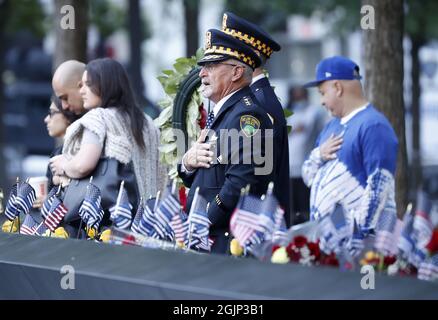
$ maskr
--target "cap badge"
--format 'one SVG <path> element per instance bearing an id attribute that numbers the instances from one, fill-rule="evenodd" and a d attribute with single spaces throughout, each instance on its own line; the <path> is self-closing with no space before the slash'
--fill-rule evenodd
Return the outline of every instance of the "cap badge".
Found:
<path id="1" fill-rule="evenodd" d="M 205 46 L 205 50 L 210 49 L 211 47 L 211 32 L 209 31 L 206 32 Z"/>
<path id="2" fill-rule="evenodd" d="M 227 14 L 224 14 L 223 17 L 222 26 L 222 30 L 225 30 L 227 27 L 227 18 L 228 18 Z"/>

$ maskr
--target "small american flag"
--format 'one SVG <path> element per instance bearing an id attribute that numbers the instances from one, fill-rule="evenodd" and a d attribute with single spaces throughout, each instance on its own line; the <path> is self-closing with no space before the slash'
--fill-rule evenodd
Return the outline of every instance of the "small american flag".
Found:
<path id="1" fill-rule="evenodd" d="M 133 206 L 130 204 L 129 199 L 127 192 L 123 186 L 120 192 L 118 201 L 115 206 L 109 209 L 111 215 L 111 219 L 115 224 L 116 227 L 122 229 L 126 229 L 130 227 L 132 220 L 132 212 Z"/>
<path id="2" fill-rule="evenodd" d="M 54 186 L 50 191 L 41 208 L 41 213 L 44 220 L 49 213 L 53 199 L 53 198 L 57 192 L 58 188 L 57 186 Z"/>
<path id="3" fill-rule="evenodd" d="M 38 226 L 38 224 L 30 214 L 27 214 L 20 229 L 20 234 L 31 235 L 33 235 Z"/>
<path id="4" fill-rule="evenodd" d="M 262 200 L 254 196 L 250 195 L 243 195 L 240 199 L 238 204 L 230 220 L 230 230 L 234 236 L 242 246 L 246 246 L 248 241 L 252 238 L 251 243 L 258 242 L 258 236 L 255 235 L 256 232 L 263 233 L 264 229 L 259 223 L 259 215 L 261 214 L 262 204 Z"/>
<path id="5" fill-rule="evenodd" d="M 175 235 L 175 238 L 177 241 L 184 242 L 184 240 L 188 231 L 188 226 L 187 222 L 188 218 L 186 214 L 182 211 L 178 213 L 171 219 L 170 225 Z"/>
<path id="6" fill-rule="evenodd" d="M 46 217 L 44 221 L 44 224 L 53 232 L 54 232 L 56 228 L 57 228 L 64 217 L 68 210 L 56 195 L 53 198 L 50 209 L 49 213 Z"/>

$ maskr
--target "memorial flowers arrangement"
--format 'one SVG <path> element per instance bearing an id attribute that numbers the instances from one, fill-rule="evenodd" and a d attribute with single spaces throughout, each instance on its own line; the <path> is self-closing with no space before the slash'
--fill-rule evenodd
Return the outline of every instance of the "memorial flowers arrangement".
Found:
<path id="1" fill-rule="evenodd" d="M 339 265 L 339 261 L 334 253 L 326 254 L 320 250 L 319 241 L 314 242 L 310 241 L 304 235 L 296 235 L 287 246 L 282 246 L 274 245 L 272 249 L 272 256 L 271 261 L 274 263 L 289 263 L 287 262 L 298 263 L 306 266 L 319 265 L 326 265 L 338 267 Z"/>
<path id="2" fill-rule="evenodd" d="M 197 66 L 197 62 L 204 53 L 200 48 L 195 55 L 189 58 L 182 57 L 177 59 L 173 65 L 173 69 L 167 70 L 163 70 L 161 75 L 157 77 L 162 86 L 166 96 L 158 104 L 162 110 L 158 118 L 154 120 L 161 133 L 159 150 L 160 152 L 160 161 L 169 167 L 169 175 L 170 179 L 174 179 L 178 178 L 177 169 L 177 147 L 176 138 L 173 133 L 172 122 L 172 117 L 174 109 L 174 104 L 181 84 L 192 70 Z M 197 88 L 193 93 L 187 106 L 186 120 L 185 124 L 189 141 L 189 147 L 191 141 L 195 141 L 199 135 L 202 128 L 205 127 L 206 117 L 200 92 Z"/>

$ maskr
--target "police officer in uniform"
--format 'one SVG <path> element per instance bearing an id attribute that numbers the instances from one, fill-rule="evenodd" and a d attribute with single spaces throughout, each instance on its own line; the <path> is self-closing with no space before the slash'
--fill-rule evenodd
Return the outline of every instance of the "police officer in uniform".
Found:
<path id="1" fill-rule="evenodd" d="M 261 59 L 261 65 L 254 70 L 252 82 L 250 86 L 261 107 L 267 112 L 273 124 L 274 128 L 274 193 L 285 211 L 285 218 L 287 226 L 290 226 L 290 208 L 289 160 L 288 139 L 287 124 L 282 107 L 268 79 L 263 72 L 263 67 L 274 51 L 279 51 L 281 48 L 279 44 L 271 38 L 269 34 L 259 27 L 252 23 L 232 13 L 228 12 L 223 15 L 222 31 L 238 39 L 251 46 L 259 55 Z"/>
<path id="2" fill-rule="evenodd" d="M 208 216 L 212 224 L 210 228 L 210 236 L 214 242 L 211 252 L 218 253 L 226 253 L 229 246 L 229 221 L 232 213 L 236 206 L 241 193 L 241 189 L 250 184 L 250 192 L 259 196 L 266 192 L 267 186 L 272 179 L 272 170 L 266 170 L 261 174 L 257 174 L 257 169 L 263 167 L 250 156 L 250 161 L 242 161 L 245 157 L 244 145 L 249 142 L 253 144 L 251 150 L 252 156 L 264 156 L 265 135 L 272 137 L 272 123 L 264 110 L 256 104 L 256 100 L 249 86 L 251 82 L 253 70 L 260 65 L 260 60 L 255 51 L 237 39 L 219 30 L 211 29 L 206 33 L 205 48 L 205 56 L 197 63 L 202 67 L 199 75 L 202 80 L 201 91 L 204 96 L 216 104 L 208 116 L 207 128 L 198 140 L 184 155 L 181 163 L 178 167 L 179 175 L 183 180 L 185 185 L 190 188 L 187 204 L 189 210 L 193 200 L 193 196 L 196 188 L 200 187 L 200 194 L 209 202 Z M 230 129 L 240 134 L 240 139 L 233 142 L 227 135 Z M 256 139 L 263 142 L 257 145 Z"/>

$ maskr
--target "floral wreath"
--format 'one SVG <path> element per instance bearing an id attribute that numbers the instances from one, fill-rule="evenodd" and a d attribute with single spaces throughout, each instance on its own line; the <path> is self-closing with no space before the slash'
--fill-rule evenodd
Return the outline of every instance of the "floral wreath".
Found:
<path id="1" fill-rule="evenodd" d="M 154 121 L 161 133 L 160 138 L 160 162 L 169 168 L 168 174 L 170 179 L 176 179 L 179 186 L 182 186 L 182 182 L 178 175 L 177 169 L 178 159 L 176 138 L 173 129 L 179 129 L 183 131 L 185 135 L 185 146 L 190 146 L 192 141 L 196 141 L 200 134 L 201 130 L 205 127 L 207 115 L 203 105 L 203 101 L 199 89 L 201 83 L 197 61 L 203 57 L 203 49 L 198 49 L 195 56 L 188 58 L 184 57 L 176 59 L 172 70 L 163 70 L 161 75 L 157 77 L 163 88 L 166 95 L 164 99 L 160 100 L 158 103 L 162 110 L 160 114 Z M 185 190 L 181 187 L 180 194 L 181 204 L 185 205 Z"/>
<path id="2" fill-rule="evenodd" d="M 197 61 L 203 56 L 203 50 L 199 49 L 195 55 L 190 58 L 178 58 L 174 64 L 172 70 L 163 70 L 161 75 L 157 77 L 161 84 L 166 95 L 158 104 L 162 109 L 161 113 L 154 121 L 161 133 L 159 150 L 160 152 L 160 161 L 169 167 L 169 177 L 172 179 L 178 178 L 177 167 L 178 160 L 176 138 L 173 133 L 173 129 L 182 129 L 186 135 L 186 146 L 190 145 L 190 141 L 195 141 L 199 135 L 202 128 L 205 127 L 206 116 L 199 88 L 201 82 L 198 74 Z"/>

